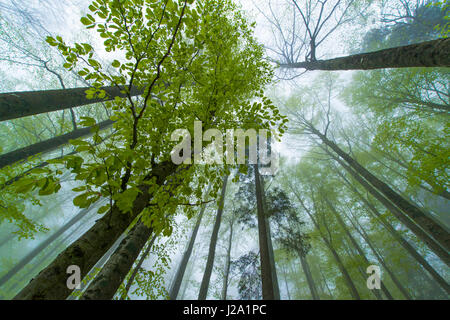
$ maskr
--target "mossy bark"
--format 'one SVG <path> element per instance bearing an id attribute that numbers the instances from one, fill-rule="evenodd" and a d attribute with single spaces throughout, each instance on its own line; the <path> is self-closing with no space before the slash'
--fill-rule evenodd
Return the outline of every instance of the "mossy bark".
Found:
<path id="1" fill-rule="evenodd" d="M 326 60 L 320 60 L 286 64 L 281 64 L 280 67 L 285 68 L 301 68 L 309 70 L 327 70 L 331 71 L 338 70 L 364 70 L 390 68 L 423 67 L 450 67 L 450 38 L 445 38 L 404 46 L 386 49 L 373 52 L 358 54 L 342 57 Z"/>
<path id="2" fill-rule="evenodd" d="M 110 211 L 97 221 L 87 232 L 74 242 L 43 270 L 24 288 L 13 299 L 20 300 L 26 299 L 39 300 L 66 299 L 72 290 L 67 287 L 66 282 L 68 275 L 66 272 L 68 266 L 75 265 L 79 266 L 81 271 L 81 279 L 85 276 L 95 264 L 108 250 L 112 246 L 119 236 L 125 232 L 132 222 L 138 215 L 148 204 L 152 196 L 148 191 L 149 187 L 146 183 L 139 187 L 142 192 L 138 195 L 133 204 L 132 212 L 129 214 L 125 214 L 114 204 Z M 148 180 L 156 176 L 156 183 L 161 186 L 169 175 L 175 172 L 176 166 L 172 162 L 168 161 L 155 166 L 147 177 Z"/>
<path id="3" fill-rule="evenodd" d="M 152 233 L 152 228 L 148 227 L 141 221 L 139 221 L 128 234 L 116 250 L 109 259 L 81 297 L 80 300 L 111 300 L 129 272 L 142 249 Z"/>

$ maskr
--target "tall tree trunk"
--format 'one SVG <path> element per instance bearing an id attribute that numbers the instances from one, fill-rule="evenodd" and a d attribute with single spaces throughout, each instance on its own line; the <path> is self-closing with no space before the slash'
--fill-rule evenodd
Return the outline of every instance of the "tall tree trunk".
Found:
<path id="1" fill-rule="evenodd" d="M 313 300 L 320 300 L 319 294 L 318 294 L 316 286 L 310 270 L 309 264 L 307 261 L 307 257 L 305 256 L 300 252 L 299 251 L 299 256 L 303 271 L 306 277 L 307 281 L 311 294 Z"/>
<path id="2" fill-rule="evenodd" d="M 152 233 L 152 228 L 145 225 L 142 221 L 138 221 L 103 267 L 99 273 L 94 279 L 79 300 L 108 300 L 112 299 L 120 286 L 131 269 L 134 263 L 138 257 L 142 249 Z"/>
<path id="3" fill-rule="evenodd" d="M 37 154 L 51 151 L 68 143 L 70 140 L 79 138 L 91 134 L 92 127 L 77 129 L 73 131 L 44 141 L 38 142 L 29 146 L 9 152 L 0 156 L 0 169 L 8 165 L 10 165 L 16 162 L 27 159 L 28 157 L 37 155 Z M 96 124 L 101 130 L 111 125 L 115 122 L 111 120 L 106 120 Z"/>
<path id="4" fill-rule="evenodd" d="M 193 271 L 195 263 L 191 262 L 188 266 L 186 276 L 184 280 L 184 284 L 183 289 L 181 295 L 181 299 L 179 300 L 184 300 L 185 296 L 186 296 L 186 292 L 189 286 L 189 282 L 192 276 Z M 192 261 L 196 261 L 197 253 L 194 247 L 193 254 L 193 259 Z"/>
<path id="5" fill-rule="evenodd" d="M 325 198 L 326 202 L 335 216 L 338 222 L 341 226 L 345 233 L 356 250 L 361 258 L 362 258 L 367 267 L 371 264 L 367 258 L 365 253 L 364 251 L 350 232 L 347 226 L 338 213 L 335 208 L 327 198 Z M 382 280 L 381 282 L 381 289 L 385 295 L 389 300 L 393 300 L 394 299 L 384 284 Z M 373 292 L 377 297 L 378 298 L 382 297 L 378 295 L 378 291 L 373 291 Z M 363 271 L 363 276 L 364 278 L 365 274 Z"/>
<path id="6" fill-rule="evenodd" d="M 8 120 L 44 113 L 72 108 L 74 107 L 112 100 L 116 97 L 127 97 L 127 95 L 120 92 L 124 87 L 111 86 L 100 88 L 106 91 L 106 97 L 101 99 L 100 98 L 86 99 L 86 92 L 90 87 L 67 89 L 51 90 L 3 93 L 0 94 L 0 121 Z M 143 91 L 133 87 L 130 92 L 130 96 L 141 95 Z"/>
<path id="7" fill-rule="evenodd" d="M 169 296 L 170 300 L 176 300 L 186 269 L 190 257 L 193 249 L 198 232 L 201 222 L 203 216 L 206 208 L 206 204 L 202 204 L 199 214 L 197 218 L 196 224 L 192 232 L 188 245 L 180 263 L 177 270 L 174 281 L 170 289 Z M 205 197 L 209 196 L 210 187 L 211 189 L 211 184 L 209 184 Z"/>
<path id="8" fill-rule="evenodd" d="M 270 260 L 272 276 L 273 285 L 274 289 L 274 300 L 280 300 L 280 293 L 277 273 L 273 248 L 273 243 L 271 235 L 271 231 L 269 217 L 265 214 L 264 214 L 267 236 L 268 248 Z M 263 209 L 264 213 L 267 212 L 267 208 L 265 188 L 264 180 L 263 176 L 260 175 L 258 170 L 259 177 L 261 184 L 261 191 L 263 205 Z"/>
<path id="9" fill-rule="evenodd" d="M 133 271 L 133 272 L 130 277 L 125 288 L 125 292 L 122 294 L 121 299 L 123 300 L 127 298 L 128 294 L 129 291 L 132 285 L 137 274 L 141 268 L 143 263 L 146 259 L 147 258 L 154 243 L 158 235 L 154 235 L 150 242 L 148 244 L 145 251 L 144 252 L 141 257 Z"/>
<path id="10" fill-rule="evenodd" d="M 444 38 L 415 44 L 380 50 L 373 52 L 358 54 L 342 57 L 326 60 L 320 60 L 286 64 L 279 64 L 283 68 L 303 68 L 309 70 L 363 70 L 393 68 L 418 67 L 450 67 L 450 38 Z"/>
<path id="11" fill-rule="evenodd" d="M 226 259 L 225 264 L 224 274 L 222 292 L 222 300 L 227 300 L 227 297 L 228 285 L 230 268 L 231 256 L 232 241 L 233 233 L 233 221 L 231 221 L 230 224 L 229 238 L 228 243 Z"/>
<path id="12" fill-rule="evenodd" d="M 13 298 L 17 300 L 27 299 L 42 300 L 50 299 L 55 300 L 67 298 L 71 291 L 66 285 L 67 275 L 66 271 L 69 265 L 79 265 L 82 279 L 88 273 L 95 264 L 115 242 L 120 235 L 124 233 L 131 223 L 141 212 L 148 204 L 152 196 L 148 191 L 150 187 L 145 183 L 139 188 L 142 192 L 135 199 L 131 213 L 127 214 L 122 213 L 116 205 L 113 205 L 109 212 L 101 218 L 83 235 L 78 240 L 74 242 L 43 270 L 25 287 Z M 177 166 L 170 161 L 159 164 L 154 167 L 146 180 L 156 177 L 156 183 L 161 186 L 168 176 L 174 173 Z"/>
<path id="13" fill-rule="evenodd" d="M 376 161 L 376 162 L 381 164 L 382 166 L 395 173 L 406 181 L 408 180 L 408 177 L 404 175 L 404 174 L 395 169 L 391 167 L 383 161 L 381 160 L 377 157 L 372 154 L 372 153 L 368 152 L 367 154 Z M 450 193 L 444 190 L 438 193 L 434 192 L 434 191 L 431 187 L 427 187 L 421 183 L 417 187 L 428 192 L 434 195 L 435 196 L 439 196 L 446 199 L 446 200 L 450 200 Z M 422 180 L 426 182 L 431 186 L 429 179 L 427 179 L 428 181 L 424 180 Z M 410 169 L 407 166 L 406 169 Z"/>
<path id="14" fill-rule="evenodd" d="M 291 300 L 291 297 L 289 288 L 287 278 L 287 272 L 285 267 L 282 267 L 283 272 L 283 276 L 284 280 L 287 293 L 288 300 Z"/>
<path id="15" fill-rule="evenodd" d="M 18 262 L 12 269 L 0 278 L 0 286 L 4 285 L 5 283 L 31 261 L 44 250 L 60 236 L 75 224 L 81 220 L 89 211 L 89 209 L 82 209 L 79 213 L 72 218 L 60 228 L 46 239 L 43 241 L 36 247 Z"/>
<path id="16" fill-rule="evenodd" d="M 354 299 L 359 300 L 361 299 L 359 294 L 354 283 L 349 274 L 339 255 L 333 246 L 329 242 L 325 241 L 325 242 L 332 254 L 340 270 L 344 277 L 344 279 L 349 289 L 351 294 Z"/>
<path id="17" fill-rule="evenodd" d="M 303 207 L 318 231 L 323 241 L 332 254 L 335 261 L 344 278 L 344 280 L 349 290 L 352 297 L 357 300 L 361 299 L 356 287 L 348 272 L 339 255 L 335 249 L 330 239 L 327 238 L 320 228 L 318 223 L 304 203 L 300 196 L 298 194 L 296 190 L 291 186 L 291 189 L 294 193 L 301 205 Z"/>
<path id="18" fill-rule="evenodd" d="M 358 256 L 358 254 L 354 247 L 350 249 L 350 244 L 347 238 L 344 242 L 343 240 L 342 247 L 343 249 L 350 258 L 353 258 Z M 361 275 L 362 279 L 366 280 L 367 279 L 367 275 L 362 265 L 358 260 L 356 263 L 356 267 Z M 375 296 L 377 300 L 383 300 L 383 298 L 381 294 L 377 289 L 368 291 Z"/>
<path id="19" fill-rule="evenodd" d="M 266 219 L 266 215 L 264 210 L 262 185 L 258 169 L 258 165 L 253 165 L 254 174 L 255 178 L 255 182 L 257 209 L 258 232 L 259 238 L 260 257 L 261 267 L 262 289 L 262 296 L 264 300 L 276 300 L 275 285 L 273 275 L 270 251 L 269 247 L 268 232 L 267 228 L 268 226 Z"/>
<path id="20" fill-rule="evenodd" d="M 400 210 L 381 194 L 376 190 L 365 180 L 360 176 L 351 168 L 346 165 L 341 160 L 337 159 L 338 162 L 360 183 L 367 191 L 384 205 L 400 222 L 408 228 L 432 250 L 436 255 L 442 259 L 448 266 L 450 262 L 450 257 L 447 251 L 443 248 L 428 234 L 421 228 L 410 219 L 406 216 Z"/>
<path id="21" fill-rule="evenodd" d="M 406 250 L 433 278 L 449 295 L 450 293 L 450 287 L 447 283 L 431 265 L 425 260 L 423 256 L 418 253 L 416 249 L 395 230 L 391 225 L 381 214 L 375 207 L 375 206 L 364 197 L 345 177 L 343 174 L 337 171 L 339 175 L 343 178 L 346 184 L 361 200 L 364 204 L 369 210 L 373 217 L 380 221 L 383 225 L 389 232 Z M 366 183 L 365 181 L 362 182 Z"/>
<path id="22" fill-rule="evenodd" d="M 33 263 L 31 268 L 25 274 L 21 275 L 21 279 L 29 279 L 36 271 L 41 266 L 45 264 L 52 255 L 54 255 L 55 251 L 59 249 L 60 246 L 67 246 L 67 243 L 73 235 L 75 233 L 80 229 L 84 222 L 80 222 L 73 230 L 60 240 L 55 241 L 56 244 L 52 245 L 50 250 L 49 248 L 47 252 L 34 263 Z M 16 281 L 7 291 L 12 292 L 22 283 Z"/>
<path id="23" fill-rule="evenodd" d="M 329 286 L 328 285 L 326 277 L 324 275 L 322 270 L 320 266 L 318 266 L 319 272 L 321 276 L 322 280 L 325 285 L 325 288 L 326 286 L 328 292 L 331 297 L 333 296 L 332 293 L 332 292 Z"/>
<path id="24" fill-rule="evenodd" d="M 98 273 L 104 265 L 116 250 L 117 248 L 126 236 L 126 232 L 120 236 L 103 256 L 97 262 L 91 269 L 87 274 L 82 281 L 81 288 L 79 289 L 75 289 L 72 293 L 66 300 L 76 300 L 78 295 L 74 293 L 78 292 L 77 291 L 81 293 L 85 291 L 85 290 L 93 280 Z"/>
<path id="25" fill-rule="evenodd" d="M 206 300 L 211 276 L 214 262 L 216 246 L 223 212 L 228 176 L 224 176 L 220 199 L 217 212 L 216 218 L 211 237 L 208 255 L 206 266 L 203 276 L 199 292 L 198 300 Z"/>
<path id="26" fill-rule="evenodd" d="M 17 181 L 23 177 L 28 173 L 34 170 L 35 169 L 46 167 L 49 163 L 48 161 L 45 161 L 31 168 L 24 171 L 15 177 L 8 180 L 1 185 L 0 186 L 0 191 L 4 189 L 7 186 Z M 61 159 L 65 156 L 73 155 L 78 153 L 79 152 L 75 150 L 71 152 L 66 154 L 66 155 L 62 154 L 59 156 L 52 159 L 50 160 L 54 160 Z M 101 144 L 114 135 L 112 133 L 102 138 L 101 142 L 95 143 L 92 145 L 96 146 Z M 0 240 L 0 246 L 1 248 L 1 244 L 2 240 Z"/>
<path id="27" fill-rule="evenodd" d="M 394 283 L 406 299 L 411 300 L 412 298 L 408 292 L 403 286 L 401 283 L 386 263 L 382 256 L 380 255 L 373 245 L 364 229 L 362 227 L 357 221 L 355 217 L 354 216 L 355 221 L 353 222 L 350 218 L 349 220 L 352 224 L 356 231 L 362 236 L 365 241 L 369 246 L 371 250 L 374 254 L 377 259 L 378 260 L 389 275 Z M 358 227 L 354 224 L 356 223 L 358 225 Z"/>
<path id="28" fill-rule="evenodd" d="M 350 167 L 355 170 L 355 172 L 363 177 L 397 207 L 407 216 L 425 231 L 429 233 L 434 239 L 436 243 L 419 232 L 429 246 L 445 263 L 450 264 L 450 256 L 448 252 L 450 249 L 450 236 L 448 232 L 425 214 L 415 205 L 407 201 L 393 190 L 385 183 L 380 180 L 372 174 L 325 136 L 311 126 L 311 131 L 321 139 L 323 143 L 329 147 L 347 162 Z M 335 158 L 342 166 L 343 162 Z M 345 166 L 347 171 L 348 166 Z"/>

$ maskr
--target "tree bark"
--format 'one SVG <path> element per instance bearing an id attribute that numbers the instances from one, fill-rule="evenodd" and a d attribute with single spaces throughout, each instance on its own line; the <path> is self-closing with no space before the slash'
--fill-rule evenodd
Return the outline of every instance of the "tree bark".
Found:
<path id="1" fill-rule="evenodd" d="M 347 226 L 338 213 L 335 208 L 329 201 L 327 198 L 326 201 L 331 210 L 334 214 L 338 222 L 341 226 L 347 236 L 355 249 L 366 264 L 368 266 L 371 264 L 367 258 L 365 253 L 356 240 L 350 232 Z M 381 282 L 381 289 L 385 295 L 389 300 L 393 300 L 394 299 L 384 284 L 382 280 Z M 377 293 L 379 291 L 373 291 L 377 298 L 381 298 L 380 297 Z M 363 276 L 365 275 L 363 272 Z"/>
<path id="2" fill-rule="evenodd" d="M 264 209 L 262 192 L 262 186 L 258 169 L 258 165 L 253 165 L 255 178 L 256 195 L 257 205 L 257 210 L 258 232 L 259 237 L 260 257 L 261 267 L 262 289 L 262 294 L 263 300 L 276 300 L 273 275 L 269 245 L 268 239 L 268 235 L 266 219 L 266 215 Z"/>
<path id="3" fill-rule="evenodd" d="M 128 293 L 132 285 L 137 274 L 142 266 L 143 262 L 145 261 L 149 254 L 152 247 L 157 236 L 155 234 L 147 246 L 146 250 L 145 250 L 137 264 L 133 271 L 133 272 L 130 277 L 125 288 L 125 291 L 121 298 L 123 301 L 128 295 Z"/>
<path id="4" fill-rule="evenodd" d="M 419 254 L 415 248 L 396 231 L 375 207 L 375 206 L 366 199 L 342 174 L 343 173 L 338 172 L 341 177 L 343 178 L 347 185 L 361 200 L 371 213 L 373 217 L 377 218 L 389 232 L 403 247 L 433 278 L 449 295 L 450 293 L 450 287 L 447 283 L 437 272 L 424 258 L 423 256 Z"/>
<path id="5" fill-rule="evenodd" d="M 283 68 L 303 68 L 307 70 L 365 70 L 389 68 L 422 67 L 450 67 L 450 38 L 443 38 L 435 40 L 404 46 L 380 50 L 373 52 L 358 54 L 342 57 L 326 60 L 320 60 L 286 64 L 279 64 Z"/>
<path id="6" fill-rule="evenodd" d="M 402 213 L 399 209 L 375 189 L 364 179 L 355 171 L 340 160 L 336 159 L 355 179 L 375 198 L 381 202 L 397 219 L 409 229 L 431 249 L 436 255 L 442 259 L 442 261 L 449 265 L 450 261 L 450 257 L 447 251 L 443 248 L 421 228 L 410 219 Z"/>
<path id="7" fill-rule="evenodd" d="M 2 286 L 12 277 L 24 267 L 38 255 L 49 246 L 49 245 L 66 231 L 79 221 L 88 213 L 89 209 L 83 209 L 59 229 L 42 242 L 24 257 L 8 272 L 0 278 L 0 286 Z"/>
<path id="8" fill-rule="evenodd" d="M 151 227 L 147 227 L 142 221 L 138 221 L 103 267 L 99 274 L 94 279 L 79 300 L 111 300 L 129 272 L 153 231 Z"/>
<path id="9" fill-rule="evenodd" d="M 52 90 L 32 91 L 4 93 L 0 93 L 0 121 L 8 120 L 44 113 L 61 110 L 69 109 L 74 107 L 112 100 L 116 97 L 127 97 L 127 95 L 121 92 L 125 87 L 110 86 L 101 88 L 106 91 L 106 97 L 102 98 L 86 99 L 86 92 L 90 87 L 67 89 Z M 133 87 L 130 91 L 130 96 L 141 95 L 143 91 Z"/>
<path id="10" fill-rule="evenodd" d="M 382 256 L 380 255 L 373 245 L 368 236 L 368 235 L 359 223 L 355 218 L 356 223 L 359 227 L 359 228 L 356 226 L 354 222 L 350 219 L 349 219 L 351 223 L 357 232 L 362 236 L 365 241 L 369 246 L 371 250 L 374 254 L 377 259 L 382 265 L 384 269 L 389 275 L 394 283 L 403 295 L 407 300 L 411 300 L 412 298 L 408 292 L 403 286 L 401 283 L 386 263 Z"/>
<path id="11" fill-rule="evenodd" d="M 306 277 L 307 281 L 312 297 L 313 300 L 320 300 L 319 294 L 318 294 L 316 286 L 310 270 L 309 264 L 307 261 L 307 257 L 302 255 L 304 254 L 299 252 L 299 256 L 302 267 L 303 270 Z"/>
<path id="12" fill-rule="evenodd" d="M 211 276 L 214 262 L 216 246 L 218 237 L 224 205 L 225 196 L 228 178 L 227 174 L 223 180 L 222 190 L 217 212 L 216 218 L 211 237 L 208 255 L 206 266 L 203 276 L 201 284 L 199 293 L 198 300 L 206 300 Z"/>
<path id="13" fill-rule="evenodd" d="M 357 300 L 361 299 L 356 287 L 347 270 L 345 266 L 339 256 L 330 240 L 323 233 L 318 223 L 313 216 L 309 210 L 305 205 L 303 201 L 299 196 L 295 190 L 291 187 L 298 200 L 310 218 L 320 235 L 325 244 L 332 254 L 335 261 L 344 278 L 344 280 L 349 290 L 352 297 Z"/>
<path id="14" fill-rule="evenodd" d="M 354 299 L 359 300 L 361 299 L 359 294 L 354 283 L 349 274 L 339 255 L 334 248 L 329 242 L 325 241 L 335 260 L 340 270 L 344 277 L 344 279 L 349 289 L 351 294 Z"/>
<path id="15" fill-rule="evenodd" d="M 92 127 L 85 128 L 79 129 L 73 131 L 44 141 L 38 142 L 29 146 L 9 152 L 0 156 L 0 169 L 6 166 L 11 165 L 19 161 L 24 160 L 31 156 L 51 151 L 65 144 L 69 143 L 69 139 L 70 140 L 76 139 L 91 134 Z M 115 122 L 111 120 L 106 120 L 97 124 L 100 130 L 112 125 Z"/>
<path id="16" fill-rule="evenodd" d="M 76 265 L 80 267 L 82 279 L 88 273 L 95 264 L 108 250 L 114 243 L 120 235 L 122 235 L 132 222 L 148 204 L 152 196 L 148 191 L 150 187 L 145 183 L 139 187 L 142 192 L 137 197 L 134 202 L 131 214 L 124 214 L 115 205 L 101 218 L 82 236 L 65 250 L 49 265 L 43 270 L 25 287 L 13 298 L 16 300 L 28 299 L 37 300 L 52 300 L 65 299 L 72 292 L 66 286 L 67 275 L 66 271 L 69 265 Z M 146 180 L 156 177 L 156 183 L 161 186 L 168 176 L 174 173 L 177 166 L 170 161 L 159 164 L 154 167 Z"/>
<path id="17" fill-rule="evenodd" d="M 222 292 L 222 300 L 227 300 L 228 283 L 229 279 L 230 264 L 231 258 L 232 239 L 233 235 L 233 221 L 231 221 L 230 224 L 229 238 L 228 243 L 226 259 L 224 273 L 223 285 Z"/>
<path id="18" fill-rule="evenodd" d="M 269 217 L 264 213 L 266 227 L 268 246 L 271 268 L 273 285 L 274 287 L 274 300 L 280 300 L 280 293 L 277 273 L 276 268 L 275 259 L 273 249 L 273 243 L 271 235 L 271 231 Z M 260 175 L 258 170 L 259 177 L 261 184 L 261 191 L 263 206 L 263 211 L 267 213 L 267 205 L 266 200 L 265 189 L 264 178 Z"/>
<path id="19" fill-rule="evenodd" d="M 77 296 L 73 294 L 78 291 L 82 293 L 89 285 L 93 280 L 95 276 L 116 250 L 117 248 L 126 236 L 126 233 L 123 233 L 114 243 L 103 256 L 99 259 L 87 274 L 82 281 L 81 288 L 79 289 L 75 289 L 67 299 L 68 300 L 77 300 Z"/>
<path id="20" fill-rule="evenodd" d="M 197 218 L 196 224 L 192 232 L 188 246 L 186 250 L 183 255 L 182 259 L 179 265 L 176 273 L 175 278 L 170 290 L 169 295 L 170 300 L 176 300 L 186 269 L 188 263 L 193 250 L 193 249 L 198 232 L 201 222 L 203 216 L 206 208 L 206 204 L 202 204 L 199 214 Z M 208 196 L 210 190 L 211 184 L 207 188 L 206 196 Z"/>
<path id="21" fill-rule="evenodd" d="M 448 252 L 450 249 L 450 236 L 448 232 L 424 213 L 423 214 L 422 210 L 413 204 L 407 201 L 386 184 L 372 174 L 325 136 L 311 126 L 311 131 L 321 139 L 323 143 L 329 147 L 348 163 L 348 164 L 357 174 L 362 176 L 374 187 L 381 193 L 407 216 L 425 231 L 429 233 L 434 238 L 436 245 L 432 239 L 425 241 L 430 247 L 445 263 L 449 264 L 450 260 L 450 256 Z M 342 166 L 343 162 L 335 158 Z M 419 232 L 418 236 L 423 234 Z"/>

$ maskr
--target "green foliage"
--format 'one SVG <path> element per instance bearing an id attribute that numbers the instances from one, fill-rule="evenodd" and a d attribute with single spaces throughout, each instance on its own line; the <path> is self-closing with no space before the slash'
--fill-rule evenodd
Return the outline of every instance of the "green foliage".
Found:
<path id="1" fill-rule="evenodd" d="M 443 13 L 445 14 L 443 22 L 435 26 L 435 29 L 440 32 L 441 37 L 448 37 L 450 34 L 450 2 L 446 0 L 442 1 L 439 1 L 431 3 L 428 4 L 427 7 L 436 7 L 440 8 Z"/>

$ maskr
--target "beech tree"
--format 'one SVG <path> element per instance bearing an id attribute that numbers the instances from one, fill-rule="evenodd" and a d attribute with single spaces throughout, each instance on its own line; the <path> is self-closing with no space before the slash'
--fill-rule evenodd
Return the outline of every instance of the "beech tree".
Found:
<path id="1" fill-rule="evenodd" d="M 0 294 L 2 299 L 31 300 L 66 299 L 72 300 L 293 299 L 413 300 L 418 299 L 449 299 L 448 275 L 450 236 L 448 168 L 449 53 L 447 4 L 435 1 L 402 0 L 364 1 L 351 0 L 287 1 L 264 0 L 238 5 L 232 0 L 77 0 L 83 13 L 69 12 L 73 2 L 38 1 L 40 6 L 13 0 L 0 2 L 0 122 Z M 373 265 L 380 271 L 380 288 L 373 288 L 368 282 Z M 80 271 L 80 285 L 68 273 L 74 266 Z M 73 17 L 80 20 L 78 25 L 68 25 Z M 265 135 L 270 138 L 267 148 L 263 145 Z"/>

